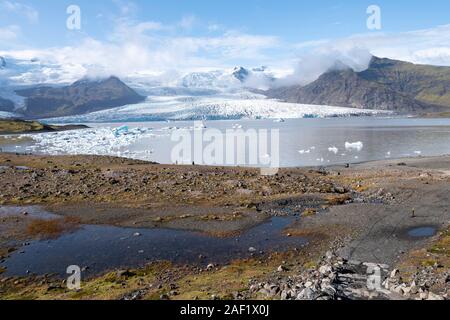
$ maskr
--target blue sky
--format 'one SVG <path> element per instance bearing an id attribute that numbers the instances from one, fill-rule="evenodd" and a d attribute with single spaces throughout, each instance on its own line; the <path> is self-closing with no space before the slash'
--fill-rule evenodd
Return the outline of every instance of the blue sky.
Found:
<path id="1" fill-rule="evenodd" d="M 373 3 L 382 8 L 382 19 L 383 31 L 390 32 L 408 31 L 433 27 L 450 23 L 450 2 L 446 0 L 414 1 L 400 0 L 315 0 L 244 0 L 217 0 L 213 1 L 197 0 L 137 0 L 133 1 L 97 0 L 66 0 L 26 1 L 0 0 L 0 2 L 18 3 L 38 13 L 38 21 L 31 21 L 24 10 L 19 8 L 12 14 L 3 9 L 0 15 L 0 26 L 17 25 L 21 27 L 24 41 L 35 46 L 51 46 L 67 44 L 70 40 L 70 33 L 65 29 L 66 9 L 71 4 L 77 4 L 82 10 L 82 26 L 85 33 L 99 39 L 106 39 L 110 30 L 114 27 L 114 19 L 126 15 L 140 21 L 154 21 L 169 25 L 175 24 L 184 19 L 194 19 L 192 28 L 184 34 L 197 35 L 206 35 L 211 33 L 211 26 L 243 31 L 247 33 L 273 35 L 288 41 L 298 42 L 326 38 L 336 38 L 366 32 L 366 8 Z"/>
<path id="2" fill-rule="evenodd" d="M 401 0 L 318 0 L 314 1 L 284 0 L 216 0 L 212 1 L 198 0 L 130 0 L 0 0 L 0 52 L 20 55 L 52 56 L 60 62 L 65 59 L 84 65 L 98 65 L 102 68 L 115 68 L 118 60 L 124 57 L 137 65 L 131 69 L 161 72 L 172 68 L 177 69 L 227 67 L 238 64 L 249 65 L 269 64 L 281 69 L 295 68 L 295 63 L 309 55 L 328 54 L 349 56 L 364 49 L 372 53 L 421 63 L 450 64 L 450 0 L 411 1 Z M 81 8 L 81 30 L 74 31 L 66 29 L 66 8 L 73 3 Z M 381 10 L 382 30 L 368 30 L 366 25 L 368 5 L 378 5 Z M 130 66 L 123 63 L 116 72 L 129 70 Z"/>

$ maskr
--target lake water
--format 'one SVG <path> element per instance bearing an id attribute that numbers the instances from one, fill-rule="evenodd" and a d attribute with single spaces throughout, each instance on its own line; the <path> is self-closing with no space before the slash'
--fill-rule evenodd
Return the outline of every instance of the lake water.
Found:
<path id="1" fill-rule="evenodd" d="M 365 117 L 347 118 L 307 119 L 290 119 L 283 122 L 266 120 L 205 121 L 203 129 L 193 122 L 89 123 L 90 129 L 78 131 L 64 132 L 39 135 L 38 141 L 15 145 L 2 146 L 4 151 L 61 154 L 107 154 L 154 161 L 166 164 L 177 163 L 215 164 L 222 165 L 265 166 L 260 160 L 264 153 L 258 151 L 258 163 L 251 163 L 249 155 L 250 149 L 248 143 L 244 152 L 239 152 L 236 145 L 235 154 L 246 153 L 245 163 L 233 162 L 229 164 L 226 161 L 226 147 L 223 155 L 216 158 L 223 161 L 211 163 L 195 154 L 204 154 L 208 142 L 203 141 L 201 148 L 196 150 L 192 142 L 191 156 L 183 156 L 179 162 L 172 155 L 174 148 L 180 141 L 173 141 L 173 135 L 185 130 L 190 132 L 193 142 L 195 134 L 200 132 L 203 136 L 212 130 L 218 130 L 225 135 L 227 130 L 248 132 L 248 130 L 268 130 L 267 153 L 273 160 L 270 130 L 277 129 L 279 133 L 279 167 L 318 166 L 362 162 L 382 159 L 450 154 L 450 119 L 387 118 Z M 118 132 L 112 130 L 122 127 Z"/>
<path id="2" fill-rule="evenodd" d="M 289 237 L 283 233 L 284 229 L 298 219 L 297 217 L 273 217 L 266 222 L 244 231 L 238 235 L 220 238 L 210 236 L 195 232 L 160 228 L 146 229 L 123 228 L 110 226 L 92 225 L 85 225 L 73 232 L 64 234 L 56 239 L 33 241 L 27 246 L 21 247 L 0 265 L 8 270 L 3 275 L 10 276 L 24 276 L 28 274 L 56 274 L 64 276 L 69 265 L 77 265 L 81 268 L 88 267 L 83 275 L 92 275 L 114 269 L 139 267 L 153 261 L 169 261 L 183 264 L 190 263 L 197 264 L 205 268 L 208 263 L 224 264 L 236 259 L 269 253 L 273 251 L 278 252 L 294 248 L 298 248 L 307 243 L 306 239 L 298 237 Z M 38 207 L 17 208 L 7 207 L 0 207 L 0 218 L 4 216 L 19 215 L 24 211 L 28 212 L 30 218 L 59 219 L 59 216 L 48 213 Z M 254 253 L 248 250 L 254 248 Z"/>

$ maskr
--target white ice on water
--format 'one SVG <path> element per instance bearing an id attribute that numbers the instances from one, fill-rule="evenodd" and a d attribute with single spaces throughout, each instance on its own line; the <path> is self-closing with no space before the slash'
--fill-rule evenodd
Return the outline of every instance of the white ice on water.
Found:
<path id="1" fill-rule="evenodd" d="M 337 147 L 333 146 L 334 147 L 330 147 L 329 146 L 328 151 L 333 153 L 336 154 L 340 151 L 339 150 Z"/>
<path id="2" fill-rule="evenodd" d="M 138 128 L 130 129 L 123 127 L 116 129 L 108 127 L 101 128 L 97 128 L 58 132 L 54 133 L 45 133 L 29 135 L 22 135 L 31 137 L 36 142 L 32 145 L 27 147 L 27 151 L 34 152 L 44 152 L 51 155 L 68 154 L 110 155 L 141 158 L 136 154 L 132 154 L 127 148 L 140 139 L 154 136 L 153 130 L 149 128 Z M 149 150 L 139 152 L 141 153 L 151 153 Z"/>
<path id="3" fill-rule="evenodd" d="M 345 145 L 345 149 L 348 151 L 358 151 L 358 152 L 362 151 L 362 150 L 364 146 L 363 142 L 359 141 L 357 142 L 352 142 L 354 143 L 346 142 Z"/>

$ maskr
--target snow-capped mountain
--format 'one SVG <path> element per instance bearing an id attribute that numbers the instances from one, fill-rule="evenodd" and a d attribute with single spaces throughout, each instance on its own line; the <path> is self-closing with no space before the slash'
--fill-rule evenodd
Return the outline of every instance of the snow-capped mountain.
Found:
<path id="1" fill-rule="evenodd" d="M 250 70 L 240 66 L 230 70 L 216 70 L 208 72 L 196 72 L 185 75 L 180 81 L 181 86 L 189 88 L 199 88 L 228 89 L 233 89 L 247 87 L 258 89 L 261 89 L 260 86 L 267 87 L 274 79 L 273 75 L 270 74 L 266 67 L 257 68 Z"/>
<path id="2" fill-rule="evenodd" d="M 359 110 L 329 106 L 322 106 L 281 102 L 269 99 L 263 95 L 254 93 L 254 89 L 268 89 L 276 79 L 268 67 L 260 67 L 249 69 L 240 66 L 235 68 L 180 74 L 176 72 L 162 75 L 147 73 L 129 75 L 124 80 L 124 86 L 128 86 L 147 99 L 141 103 L 125 105 L 132 102 L 124 102 L 108 105 L 108 100 L 101 109 L 95 99 L 95 94 L 91 95 L 93 100 L 88 109 L 78 112 L 64 113 L 52 113 L 47 102 L 41 103 L 40 108 L 49 111 L 44 117 L 53 117 L 58 114 L 59 118 L 51 118 L 48 122 L 71 122 L 144 121 L 214 119 L 267 118 L 271 119 L 282 118 L 327 117 L 355 115 L 372 115 L 378 113 L 371 110 Z M 87 97 L 84 92 L 103 79 L 96 81 L 84 77 L 84 66 L 60 65 L 35 59 L 25 60 L 3 57 L 0 61 L 0 98 L 14 102 L 16 109 L 5 108 L 1 111 L 18 112 L 23 105 L 27 106 L 30 101 L 42 102 L 43 91 L 55 93 L 51 101 L 56 101 L 60 92 L 71 93 L 64 96 L 73 97 L 78 101 Z M 78 80 L 84 78 L 86 82 L 82 91 L 74 87 L 84 84 Z M 77 105 L 71 97 L 68 106 Z M 17 91 L 29 101 L 25 104 L 23 97 L 17 96 Z M 116 106 L 113 110 L 107 108 Z M 8 102 L 4 101 L 7 107 Z M 61 107 L 66 110 L 66 106 Z"/>

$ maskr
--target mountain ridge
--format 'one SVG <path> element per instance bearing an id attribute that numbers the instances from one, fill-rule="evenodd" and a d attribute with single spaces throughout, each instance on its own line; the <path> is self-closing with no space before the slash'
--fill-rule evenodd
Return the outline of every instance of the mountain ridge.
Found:
<path id="1" fill-rule="evenodd" d="M 18 110 L 25 118 L 30 119 L 57 117 L 83 114 L 141 102 L 147 98 L 140 95 L 115 76 L 110 77 L 102 80 L 91 80 L 85 79 L 79 80 L 68 86 L 57 87 L 43 86 L 24 89 L 16 90 L 17 94 L 25 98 L 25 108 Z"/>
<path id="2" fill-rule="evenodd" d="M 267 97 L 295 103 L 331 105 L 364 109 L 388 110 L 403 113 L 415 113 L 444 111 L 450 107 L 450 67 L 439 67 L 423 65 L 417 65 L 406 62 L 384 58 L 373 57 L 367 69 L 363 71 L 357 72 L 349 68 L 342 68 L 334 69 L 324 73 L 316 80 L 306 86 L 296 85 L 272 89 L 265 91 Z"/>

